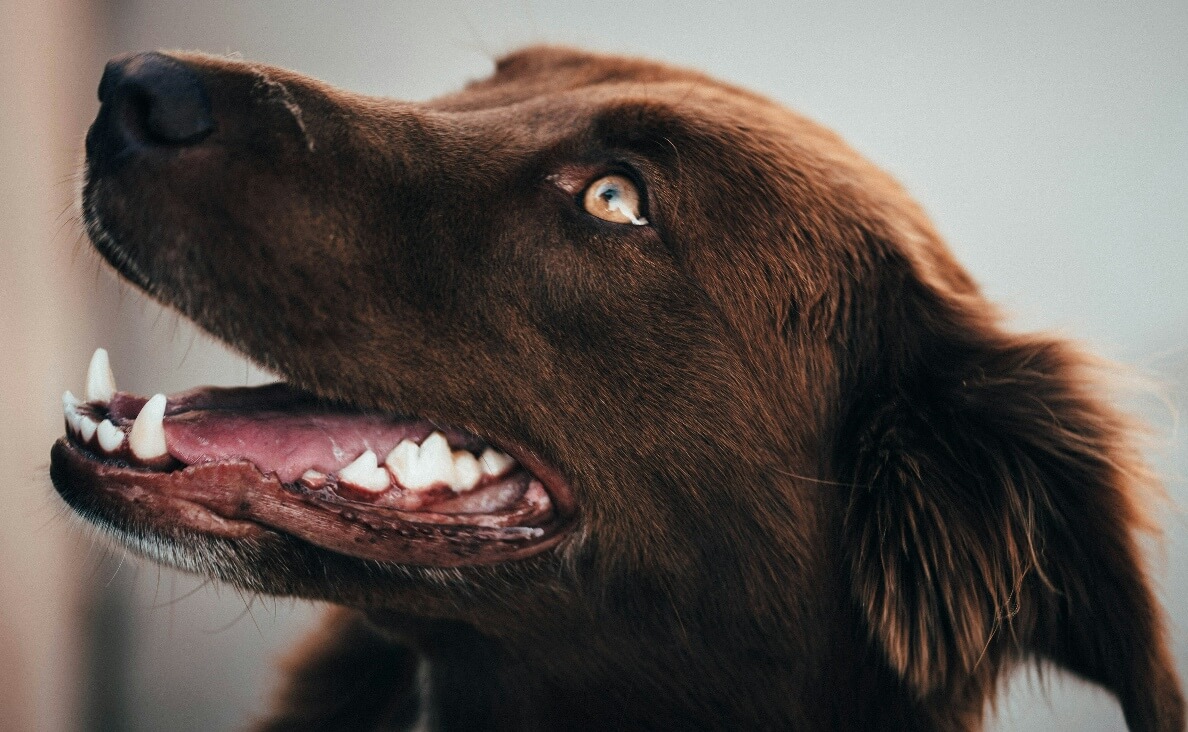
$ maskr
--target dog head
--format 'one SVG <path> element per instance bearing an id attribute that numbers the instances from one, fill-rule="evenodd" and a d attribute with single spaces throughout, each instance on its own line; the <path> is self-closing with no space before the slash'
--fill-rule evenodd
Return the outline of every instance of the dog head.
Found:
<path id="1" fill-rule="evenodd" d="M 110 63 L 99 91 L 103 106 L 88 136 L 84 212 L 95 248 L 130 281 L 278 375 L 290 386 L 181 395 L 156 406 L 118 392 L 67 407 L 72 434 L 54 447 L 53 480 L 67 501 L 142 553 L 255 590 L 328 599 L 377 611 L 463 621 L 568 673 L 670 676 L 675 668 L 705 668 L 707 686 L 733 689 L 759 667 L 789 688 L 866 683 L 942 714 L 977 716 L 996 678 L 1015 660 L 1034 655 L 1055 659 L 1117 691 L 1132 722 L 1166 717 L 1179 698 L 1131 531 L 1143 523 L 1134 496 L 1144 479 L 1124 422 L 1095 396 L 1082 357 L 1057 340 L 1009 334 L 909 196 L 830 132 L 759 96 L 683 69 L 556 48 L 533 48 L 501 59 L 493 76 L 433 102 L 413 104 L 353 95 L 281 69 L 193 54 L 140 54 Z M 466 485 L 412 475 L 432 433 L 444 453 L 468 465 L 489 455 L 505 469 Z M 148 449 L 131 424 L 142 410 L 164 410 L 162 448 Z M 387 473 L 377 463 L 406 440 L 412 444 Z M 774 704 L 735 689 L 736 698 L 762 711 Z M 106 448 L 84 420 L 108 420 Z M 333 449 L 303 453 L 299 445 L 327 437 Z M 376 460 L 347 467 L 366 447 Z"/>

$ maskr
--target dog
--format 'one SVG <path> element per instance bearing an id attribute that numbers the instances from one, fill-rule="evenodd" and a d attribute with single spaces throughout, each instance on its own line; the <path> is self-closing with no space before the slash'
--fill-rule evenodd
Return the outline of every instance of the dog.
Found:
<path id="1" fill-rule="evenodd" d="M 85 223 L 94 248 L 128 281 L 283 379 L 276 385 L 143 397 L 117 391 L 105 351 L 95 353 L 83 397 L 63 397 L 67 434 L 53 446 L 51 476 L 64 501 L 123 545 L 154 560 L 258 592 L 328 601 L 339 607 L 294 659 L 265 729 L 600 729 L 977 730 L 1002 679 L 1021 663 L 1060 665 L 1116 694 L 1131 731 L 1182 731 L 1185 708 L 1161 615 L 1137 545 L 1158 487 L 1134 446 L 1135 427 L 1102 398 L 1092 358 L 1047 335 L 1011 333 L 905 190 L 824 128 L 754 93 L 664 64 L 544 46 L 502 57 L 492 76 L 422 105 L 352 94 L 283 69 L 194 53 L 143 53 L 113 59 L 99 84 L 100 110 L 86 137 Z"/>

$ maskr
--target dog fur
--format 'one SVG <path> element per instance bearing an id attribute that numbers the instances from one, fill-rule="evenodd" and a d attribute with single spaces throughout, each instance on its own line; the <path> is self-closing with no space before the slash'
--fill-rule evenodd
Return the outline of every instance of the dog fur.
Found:
<path id="1" fill-rule="evenodd" d="M 526 444 L 573 489 L 574 521 L 556 546 L 513 562 L 445 568 L 359 560 L 272 530 L 243 540 L 189 530 L 119 506 L 91 507 L 141 551 L 256 591 L 328 600 L 342 606 L 295 658 L 267 729 L 694 729 L 977 730 L 1003 678 L 1021 662 L 1051 661 L 1113 692 L 1132 731 L 1183 730 L 1184 701 L 1137 541 L 1157 486 L 1134 447 L 1134 427 L 1103 399 L 1093 362 L 1066 341 L 1009 331 L 903 188 L 825 129 L 762 97 L 682 68 L 555 47 L 534 47 L 501 58 L 493 76 L 423 105 L 352 95 L 286 70 L 196 54 L 171 54 L 201 77 L 218 121 L 215 139 L 151 163 L 91 164 L 84 207 L 98 248 L 130 281 L 298 387 L 364 408 L 415 415 Z M 621 226 L 588 216 L 573 193 L 598 174 L 629 171 L 645 190 L 648 226 Z"/>

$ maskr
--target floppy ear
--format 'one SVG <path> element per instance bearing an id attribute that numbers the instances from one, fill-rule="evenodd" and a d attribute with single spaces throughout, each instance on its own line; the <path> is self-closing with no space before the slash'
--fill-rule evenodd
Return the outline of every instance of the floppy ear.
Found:
<path id="1" fill-rule="evenodd" d="M 1131 426 L 1100 399 L 1084 359 L 1065 343 L 1045 338 L 1012 336 L 1000 330 L 990 309 L 975 292 L 941 293 L 909 274 L 901 278 L 892 299 L 870 322 L 877 333 L 877 368 L 863 374 L 838 454 L 851 456 L 848 473 L 853 485 L 844 528 L 854 596 L 887 665 L 924 707 L 943 708 L 961 699 L 982 701 L 1014 660 L 1047 658 L 1115 692 L 1131 730 L 1183 730 L 1184 706 L 1162 628 L 1162 620 L 1141 561 L 1134 532 L 1145 527 L 1139 492 L 1153 486 L 1131 442 Z"/>

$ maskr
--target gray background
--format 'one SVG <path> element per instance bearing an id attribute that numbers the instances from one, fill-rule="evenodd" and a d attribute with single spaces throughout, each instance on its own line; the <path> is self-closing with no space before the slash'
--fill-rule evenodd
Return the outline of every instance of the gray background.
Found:
<path id="1" fill-rule="evenodd" d="M 868 3 L 508 2 L 353 3 L 189 0 L 152 3 L 114 0 L 98 5 L 99 54 L 164 47 L 229 52 L 293 68 L 361 92 L 424 99 L 489 73 L 493 57 L 524 43 L 546 41 L 640 54 L 696 67 L 770 95 L 833 128 L 905 183 L 928 209 L 960 258 L 1020 327 L 1057 330 L 1154 378 L 1157 388 L 1134 403 L 1157 427 L 1152 455 L 1178 501 L 1187 503 L 1185 440 L 1174 428 L 1175 413 L 1188 391 L 1188 236 L 1184 229 L 1188 200 L 1188 3 Z M 89 724 L 143 730 L 234 729 L 259 710 L 272 687 L 275 655 L 305 629 L 316 613 L 305 604 L 248 597 L 96 548 L 89 553 L 87 579 L 98 599 L 88 617 L 96 639 L 91 659 Z M 121 387 L 146 393 L 182 389 L 200 383 L 242 384 L 263 378 L 187 326 L 100 274 L 94 280 L 103 344 L 110 346 Z M 997 728 L 1017 730 L 1121 730 L 1118 707 L 1103 693 L 1054 672 L 1042 680 L 1021 672 L 998 707 Z M 1181 674 L 1188 675 L 1188 530 L 1180 512 L 1167 511 L 1167 549 L 1152 554 L 1168 610 Z"/>

